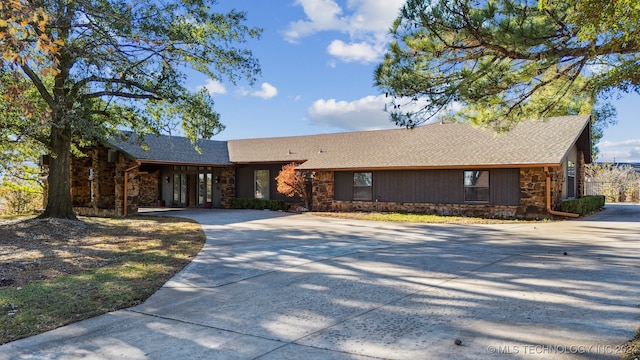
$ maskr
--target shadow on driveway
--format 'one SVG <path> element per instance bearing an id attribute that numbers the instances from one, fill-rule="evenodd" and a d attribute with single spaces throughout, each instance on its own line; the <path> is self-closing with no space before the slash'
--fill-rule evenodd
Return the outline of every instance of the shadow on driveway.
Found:
<path id="1" fill-rule="evenodd" d="M 417 359 L 540 358 L 571 359 L 592 358 L 615 359 L 623 355 L 619 346 L 632 337 L 640 321 L 640 239 L 639 207 L 610 207 L 601 213 L 579 220 L 547 223 L 533 222 L 493 225 L 427 225 L 367 222 L 270 212 L 235 210 L 180 211 L 177 215 L 200 221 L 207 236 L 207 243 L 195 260 L 142 305 L 108 314 L 0 347 L 0 358 L 130 358 L 149 359 L 202 358 L 247 359 Z M 627 218 L 610 213 L 621 211 Z"/>

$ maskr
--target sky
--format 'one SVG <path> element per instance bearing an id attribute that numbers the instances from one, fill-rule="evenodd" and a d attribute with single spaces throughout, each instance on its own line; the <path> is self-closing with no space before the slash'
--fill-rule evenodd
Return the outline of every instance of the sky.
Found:
<path id="1" fill-rule="evenodd" d="M 374 69 L 381 60 L 389 44 L 389 29 L 405 0 L 219 0 L 216 11 L 225 11 L 231 9 L 246 11 L 248 20 L 246 25 L 263 28 L 260 40 L 250 40 L 245 45 L 261 63 L 262 73 L 255 84 L 241 83 L 234 85 L 224 81 L 215 81 L 200 75 L 189 75 L 188 86 L 195 90 L 205 87 L 214 96 L 215 106 L 226 129 L 213 139 L 220 140 L 302 135 L 395 128 L 384 108 L 387 99 L 374 85 Z M 597 161 L 640 162 L 640 122 L 637 117 L 640 101 L 640 95 L 626 95 L 612 101 L 618 112 L 617 124 L 606 129 L 599 145 L 600 153 Z"/>

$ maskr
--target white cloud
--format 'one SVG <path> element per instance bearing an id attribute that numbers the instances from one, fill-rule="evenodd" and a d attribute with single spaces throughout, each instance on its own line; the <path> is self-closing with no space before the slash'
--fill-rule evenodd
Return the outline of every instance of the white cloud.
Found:
<path id="1" fill-rule="evenodd" d="M 603 141 L 599 143 L 598 142 L 598 147 L 602 148 L 609 147 L 630 146 L 635 146 L 640 147 L 640 139 L 628 139 L 630 140 L 616 141 L 618 142 L 607 141 Z"/>
<path id="2" fill-rule="evenodd" d="M 605 162 L 640 162 L 640 139 L 627 139 L 629 140 L 613 141 L 602 141 L 597 144 L 597 147 L 601 150 L 596 161 Z"/>
<path id="3" fill-rule="evenodd" d="M 205 85 L 203 86 L 199 86 L 197 89 L 199 90 L 203 88 L 207 89 L 208 92 L 213 95 L 214 94 L 225 94 L 227 91 L 223 84 L 216 80 L 208 79 Z"/>
<path id="4" fill-rule="evenodd" d="M 301 38 L 315 33 L 320 31 L 333 30 L 346 30 L 348 27 L 344 19 L 340 18 L 342 11 L 339 5 L 332 0 L 296 0 L 295 4 L 303 7 L 307 20 L 299 20 L 291 23 L 289 28 L 285 33 L 285 40 L 292 42 L 296 42 Z"/>
<path id="5" fill-rule="evenodd" d="M 266 82 L 261 85 L 261 90 L 255 91 L 250 94 L 253 96 L 260 97 L 264 99 L 269 99 L 275 97 L 278 93 L 278 92 L 277 88 Z"/>
<path id="6" fill-rule="evenodd" d="M 328 47 L 327 49 L 330 54 L 341 59 L 346 62 L 358 62 L 369 63 L 377 60 L 381 51 L 380 49 L 374 49 L 372 45 L 364 42 L 347 44 L 340 40 L 334 40 Z"/>
<path id="7" fill-rule="evenodd" d="M 308 111 L 312 123 L 320 125 L 329 125 L 353 131 L 360 130 L 371 130 L 389 128 L 395 127 L 389 119 L 389 114 L 384 111 L 384 106 L 386 102 L 384 95 L 379 96 L 369 96 L 350 102 L 331 99 L 327 100 L 321 99 L 314 102 Z"/>
<path id="8" fill-rule="evenodd" d="M 238 87 L 236 90 L 236 94 L 239 96 L 246 96 L 250 95 L 250 91 L 243 87 Z"/>
<path id="9" fill-rule="evenodd" d="M 295 103 L 296 102 L 297 102 L 302 98 L 301 95 L 298 95 L 294 96 L 288 96 L 288 99 Z"/>
<path id="10" fill-rule="evenodd" d="M 327 48 L 330 54 L 344 61 L 351 61 L 372 62 L 380 58 L 389 42 L 388 31 L 398 14 L 400 8 L 406 0 L 348 0 L 343 8 L 335 0 L 296 0 L 295 4 L 302 7 L 307 18 L 303 20 L 292 22 L 284 34 L 287 41 L 294 43 L 307 36 L 324 31 L 334 31 L 349 35 L 348 46 L 345 41 L 334 39 Z M 361 55 L 365 52 L 366 56 Z"/>
<path id="11" fill-rule="evenodd" d="M 374 130 L 396 128 L 396 125 L 390 119 L 390 114 L 384 110 L 390 99 L 383 95 L 369 96 L 353 101 L 340 101 L 333 99 L 326 100 L 324 99 L 316 100 L 308 110 L 309 118 L 311 119 L 311 123 L 319 125 L 330 125 L 352 131 Z M 408 97 L 404 101 L 399 101 L 404 104 L 402 110 L 408 112 L 415 112 L 427 105 L 425 100 L 411 101 Z M 460 109 L 460 104 L 456 102 L 450 106 L 450 111 L 455 111 Z M 439 121 L 437 117 L 429 121 L 430 123 Z"/>

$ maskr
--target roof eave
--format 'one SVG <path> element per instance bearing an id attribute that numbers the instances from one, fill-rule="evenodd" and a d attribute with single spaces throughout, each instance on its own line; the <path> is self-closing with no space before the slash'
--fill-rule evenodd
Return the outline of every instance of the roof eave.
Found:
<path id="1" fill-rule="evenodd" d="M 350 167 L 342 167 L 338 168 L 334 167 L 309 167 L 301 166 L 297 169 L 303 170 L 316 171 L 376 171 L 399 170 L 432 170 L 455 169 L 492 169 L 515 168 L 555 167 L 561 166 L 561 162 L 556 163 L 530 163 L 508 164 L 487 164 L 475 165 L 471 164 L 457 165 L 443 165 L 421 166 L 386 166 Z"/>
<path id="2" fill-rule="evenodd" d="M 161 160 L 143 159 L 138 159 L 137 161 L 144 164 L 149 164 L 170 165 L 193 166 L 219 167 L 228 167 L 234 165 L 231 163 L 219 164 L 206 163 L 190 162 L 168 161 Z"/>

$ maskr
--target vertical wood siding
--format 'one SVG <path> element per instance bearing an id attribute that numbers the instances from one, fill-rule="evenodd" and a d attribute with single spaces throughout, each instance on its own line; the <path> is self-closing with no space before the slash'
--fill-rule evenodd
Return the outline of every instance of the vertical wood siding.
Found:
<path id="1" fill-rule="evenodd" d="M 414 203 L 459 204 L 464 203 L 463 169 L 447 170 L 415 170 L 373 171 L 373 200 L 384 202 Z M 490 169 L 490 190 L 491 198 L 490 203 L 496 205 L 518 205 L 520 193 L 519 188 L 519 169 Z M 335 200 L 344 201 L 353 201 L 353 171 L 337 171 L 335 175 Z"/>
<path id="2" fill-rule="evenodd" d="M 491 204 L 500 205 L 519 205 L 520 196 L 519 169 L 492 169 L 490 172 L 490 188 Z"/>
<path id="3" fill-rule="evenodd" d="M 299 200 L 297 197 L 291 198 L 277 192 L 277 183 L 275 179 L 278 175 L 285 163 L 281 164 L 270 164 L 248 165 L 241 165 L 236 168 L 236 198 L 254 198 L 254 170 L 269 170 L 269 200 L 281 200 L 289 202 Z"/>
<path id="4" fill-rule="evenodd" d="M 353 198 L 353 172 L 349 171 L 339 171 L 334 173 L 334 199 L 344 201 L 351 201 Z"/>

